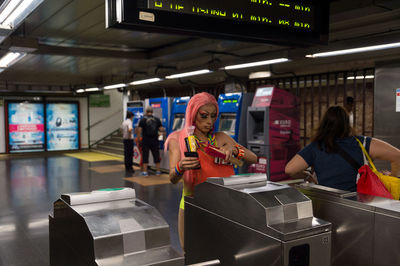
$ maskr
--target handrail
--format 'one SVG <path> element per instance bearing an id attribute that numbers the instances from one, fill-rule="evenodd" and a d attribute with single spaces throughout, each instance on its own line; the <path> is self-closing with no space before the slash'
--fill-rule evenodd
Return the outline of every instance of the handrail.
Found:
<path id="1" fill-rule="evenodd" d="M 119 131 L 120 130 L 119 128 L 115 130 L 109 134 L 102 138 L 96 141 L 92 144 L 89 143 L 89 149 L 91 149 L 93 145 L 94 146 L 96 145 L 105 139 L 111 136 Z"/>
<path id="2" fill-rule="evenodd" d="M 90 127 L 91 128 L 101 123 L 110 118 L 111 118 L 116 115 L 121 113 L 123 110 L 124 109 L 119 109 L 118 111 L 96 122 L 91 125 L 89 125 L 86 129 L 87 131 Z"/>

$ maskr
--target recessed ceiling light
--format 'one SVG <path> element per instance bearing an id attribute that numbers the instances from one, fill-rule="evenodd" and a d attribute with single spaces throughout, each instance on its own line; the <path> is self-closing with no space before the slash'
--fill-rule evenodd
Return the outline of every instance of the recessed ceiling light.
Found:
<path id="1" fill-rule="evenodd" d="M 7 29 L 13 29 L 27 17 L 43 0 L 8 0 L 2 1 L 5 6 L 0 13 L 0 28 Z"/>
<path id="2" fill-rule="evenodd" d="M 167 79 L 172 79 L 186 77 L 191 76 L 200 75 L 212 72 L 208 69 L 202 69 L 204 70 L 199 70 L 195 71 L 182 73 L 170 75 L 165 77 Z"/>
<path id="3" fill-rule="evenodd" d="M 256 72 L 250 73 L 249 78 L 249 79 L 253 79 L 266 78 L 271 76 L 271 72 L 269 71 L 259 71 L 261 72 Z"/>
<path id="4" fill-rule="evenodd" d="M 161 81 L 163 79 L 157 78 L 151 78 L 149 79 L 139 80 L 131 82 L 130 84 L 133 85 L 138 85 L 150 83 Z"/>
<path id="5" fill-rule="evenodd" d="M 395 48 L 399 48 L 400 46 L 400 42 L 396 42 L 398 43 L 394 43 L 379 45 L 371 46 L 348 49 L 326 52 L 318 53 L 310 55 L 305 56 L 309 58 L 326 57 L 342 55 L 358 53 L 374 51 L 388 49 Z"/>
<path id="6" fill-rule="evenodd" d="M 233 65 L 226 66 L 222 69 L 228 70 L 245 68 L 252 67 L 260 66 L 264 65 L 268 65 L 273 64 L 285 62 L 289 61 L 289 59 L 285 58 L 280 58 L 276 59 L 268 60 L 253 62 L 248 63 Z"/>
<path id="7" fill-rule="evenodd" d="M 25 53 L 13 52 L 8 52 L 7 54 L 3 56 L 0 60 L 0 68 L 6 68 L 12 65 L 21 59 L 26 55 Z"/>
<path id="8" fill-rule="evenodd" d="M 104 87 L 105 90 L 114 89 L 124 87 L 126 87 L 126 84 L 122 83 L 118 84 L 110 85 Z"/>
<path id="9" fill-rule="evenodd" d="M 96 87 L 97 88 L 89 88 L 85 89 L 86 92 L 97 91 L 101 90 L 100 89 Z"/>

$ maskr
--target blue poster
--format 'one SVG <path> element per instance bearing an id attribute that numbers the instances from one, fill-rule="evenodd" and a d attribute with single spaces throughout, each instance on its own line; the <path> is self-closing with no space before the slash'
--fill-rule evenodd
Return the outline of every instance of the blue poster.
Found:
<path id="1" fill-rule="evenodd" d="M 10 153 L 11 152 L 44 151 L 44 105 L 41 103 L 19 102 L 19 103 L 8 102 L 7 106 L 8 118 L 8 131 L 9 141 L 8 145 Z"/>
<path id="2" fill-rule="evenodd" d="M 70 150 L 79 149 L 79 124 L 78 103 L 47 103 L 46 107 L 47 149 L 48 151 L 63 150 Z"/>

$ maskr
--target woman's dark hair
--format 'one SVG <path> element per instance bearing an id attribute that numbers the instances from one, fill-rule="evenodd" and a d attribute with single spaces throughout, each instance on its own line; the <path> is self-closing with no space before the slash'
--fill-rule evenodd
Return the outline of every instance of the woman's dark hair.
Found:
<path id="1" fill-rule="evenodd" d="M 321 121 L 313 137 L 313 141 L 317 142 L 319 149 L 322 150 L 323 148 L 328 152 L 336 152 L 337 150 L 335 142 L 337 138 L 338 139 L 348 137 L 354 135 L 354 131 L 350 125 L 348 112 L 343 107 L 339 106 L 333 106 L 328 108 Z"/>
<path id="2" fill-rule="evenodd" d="M 134 116 L 132 112 L 131 111 L 127 111 L 126 116 L 127 120 L 128 119 Z"/>

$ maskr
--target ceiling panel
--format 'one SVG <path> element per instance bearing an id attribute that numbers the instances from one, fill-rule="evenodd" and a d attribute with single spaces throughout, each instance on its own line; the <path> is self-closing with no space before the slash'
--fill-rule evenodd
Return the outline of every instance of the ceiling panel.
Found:
<path id="1" fill-rule="evenodd" d="M 324 69 L 334 69 L 346 66 L 346 60 L 356 60 L 347 64 L 350 67 L 360 66 L 364 62 L 369 66 L 381 58 L 396 57 L 396 51 L 388 51 L 382 54 L 363 55 L 352 57 L 331 58 L 320 60 L 307 60 L 303 57 L 310 52 L 325 51 L 350 46 L 354 47 L 377 42 L 388 42 L 397 38 L 400 30 L 400 1 L 386 0 L 341 0 L 331 1 L 331 40 L 328 46 L 315 46 L 303 48 L 280 46 L 270 44 L 208 39 L 195 37 L 113 29 L 105 29 L 105 0 L 44 0 L 42 4 L 27 18 L 22 26 L 5 42 L 0 47 L 2 53 L 6 52 L 10 46 L 35 49 L 34 54 L 30 54 L 0 74 L 0 87 L 6 82 L 73 85 L 118 82 L 126 82 L 135 77 L 145 78 L 155 75 L 208 67 L 215 69 L 224 65 L 284 56 L 291 58 L 294 62 L 273 66 L 277 72 L 318 73 Z M 220 71 L 209 76 L 192 78 L 198 82 L 210 83 L 225 80 L 227 73 Z M 269 68 L 265 67 L 231 71 L 228 74 L 245 78 L 250 72 L 260 69 L 264 70 Z M 160 84 L 164 86 L 180 86 L 179 81 L 168 81 Z"/>

